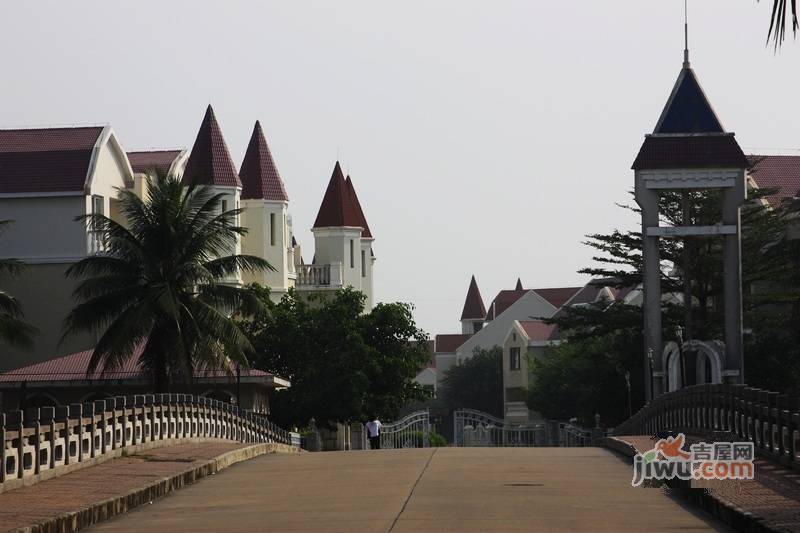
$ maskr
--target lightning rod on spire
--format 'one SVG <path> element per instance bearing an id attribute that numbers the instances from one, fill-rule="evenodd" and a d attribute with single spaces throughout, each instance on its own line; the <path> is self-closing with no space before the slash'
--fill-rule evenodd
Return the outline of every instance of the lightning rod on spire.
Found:
<path id="1" fill-rule="evenodd" d="M 684 0 L 684 6 L 685 8 L 684 13 L 685 25 L 684 23 L 685 37 L 685 42 L 684 57 L 683 68 L 690 68 L 689 54 L 688 39 L 688 0 Z"/>

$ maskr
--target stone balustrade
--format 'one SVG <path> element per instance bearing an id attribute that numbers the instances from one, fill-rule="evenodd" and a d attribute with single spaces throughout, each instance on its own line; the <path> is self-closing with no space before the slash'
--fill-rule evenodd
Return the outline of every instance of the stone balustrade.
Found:
<path id="1" fill-rule="evenodd" d="M 707 384 L 688 387 L 661 395 L 646 405 L 629 419 L 614 429 L 614 435 L 653 435 L 665 431 L 677 431 L 706 438 L 726 439 L 741 442 L 752 441 L 758 454 L 797 469 L 800 464 L 800 398 L 740 385 L 722 384 Z"/>
<path id="2" fill-rule="evenodd" d="M 340 263 L 324 264 L 299 265 L 297 271 L 296 286 L 301 287 L 341 287 L 343 284 L 343 274 L 341 262 Z"/>
<path id="3" fill-rule="evenodd" d="M 245 443 L 281 443 L 299 447 L 300 436 L 283 430 L 267 420 L 265 415 L 243 410 L 230 404 L 202 397 L 182 394 L 158 394 L 119 397 L 66 406 L 34 408 L 0 414 L 0 492 L 26 482 L 28 478 L 39 478 L 42 474 L 61 469 L 72 470 L 79 463 L 92 463 L 105 456 L 118 456 L 126 450 L 149 445 L 170 444 L 191 439 L 219 439 Z"/>

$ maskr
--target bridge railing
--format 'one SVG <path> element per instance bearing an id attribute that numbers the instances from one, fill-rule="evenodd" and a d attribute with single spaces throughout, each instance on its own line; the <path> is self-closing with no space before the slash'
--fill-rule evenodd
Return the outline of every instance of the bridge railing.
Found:
<path id="1" fill-rule="evenodd" d="M 581 447 L 596 446 L 598 439 L 608 436 L 609 431 L 603 428 L 595 428 L 591 429 L 578 426 L 572 423 L 558 422 L 558 446 L 563 447 Z"/>
<path id="2" fill-rule="evenodd" d="M 739 441 L 752 441 L 759 454 L 797 469 L 800 463 L 800 398 L 740 385 L 718 384 L 706 384 L 693 386 L 664 394 L 647 404 L 629 419 L 615 428 L 614 435 L 652 435 L 669 430 L 706 437 L 718 438 L 723 437 Z"/>
<path id="3" fill-rule="evenodd" d="M 175 443 L 188 439 L 218 439 L 246 443 L 281 443 L 294 446 L 300 437 L 276 426 L 263 415 L 240 409 L 236 406 L 215 400 L 183 394 L 160 394 L 110 398 L 87 403 L 65 406 L 34 408 L 0 414 L 0 492 L 20 483 L 13 481 L 37 476 L 52 470 L 76 468 L 75 463 L 95 462 L 98 457 L 118 455 L 126 448 L 164 441 Z"/>

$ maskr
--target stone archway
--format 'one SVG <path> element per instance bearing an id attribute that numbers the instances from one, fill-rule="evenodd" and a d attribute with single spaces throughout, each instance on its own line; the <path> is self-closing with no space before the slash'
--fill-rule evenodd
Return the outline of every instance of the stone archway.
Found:
<path id="1" fill-rule="evenodd" d="M 723 367 L 723 356 L 725 352 L 724 343 L 717 341 L 706 341 L 692 340 L 683 343 L 682 348 L 683 352 L 692 351 L 697 354 L 695 368 L 695 382 L 699 384 L 706 383 L 722 383 Z M 667 377 L 666 390 L 670 392 L 683 388 L 683 381 L 681 373 L 681 351 L 676 342 L 671 341 L 666 344 L 663 353 L 663 374 Z"/>
<path id="2" fill-rule="evenodd" d="M 684 343 L 684 350 L 691 349 L 695 351 L 698 355 L 696 359 L 696 379 L 697 383 L 722 383 L 723 364 L 725 349 L 724 344 L 720 341 L 703 341 L 694 340 Z M 709 369 L 705 368 L 708 362 Z"/>
<path id="3" fill-rule="evenodd" d="M 664 374 L 667 378 L 666 391 L 671 392 L 679 389 L 683 386 L 681 373 L 680 352 L 677 342 L 670 341 L 665 346 L 662 360 L 664 363 Z"/>

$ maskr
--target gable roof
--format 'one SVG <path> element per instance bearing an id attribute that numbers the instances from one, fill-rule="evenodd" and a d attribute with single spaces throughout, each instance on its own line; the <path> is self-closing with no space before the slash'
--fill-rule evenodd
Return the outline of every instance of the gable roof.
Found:
<path id="1" fill-rule="evenodd" d="M 751 164 L 750 175 L 756 183 L 759 188 L 773 188 L 777 189 L 776 193 L 768 196 L 767 201 L 773 205 L 778 205 L 785 199 L 800 196 L 800 156 L 768 156 L 752 155 L 747 157 Z"/>
<path id="2" fill-rule="evenodd" d="M 159 173 L 167 174 L 173 163 L 183 152 L 182 150 L 155 150 L 151 151 L 135 151 L 126 153 L 134 173 L 146 173 L 153 170 Z"/>
<path id="3" fill-rule="evenodd" d="M 104 127 L 70 127 L 64 128 L 9 129 L 0 130 L 0 194 L 67 192 L 84 192 L 95 146 L 103 132 Z"/>
<path id="4" fill-rule="evenodd" d="M 435 353 L 455 353 L 459 347 L 465 343 L 473 334 L 440 334 L 435 336 Z"/>
<path id="5" fill-rule="evenodd" d="M 462 313 L 461 320 L 481 319 L 482 321 L 486 316 L 486 310 L 474 275 L 473 275 L 469 286 Z"/>
<path id="6" fill-rule="evenodd" d="M 531 341 L 536 341 L 540 342 L 547 341 L 559 340 L 560 336 L 558 326 L 554 324 L 548 324 L 539 320 L 526 320 L 524 321 L 519 321 L 519 324 Z"/>
<path id="7" fill-rule="evenodd" d="M 354 205 L 338 161 L 337 160 L 314 224 L 312 228 L 333 227 L 362 227 L 362 222 Z"/>
<path id="8" fill-rule="evenodd" d="M 86 374 L 93 351 L 91 349 L 66 355 L 61 357 L 19 368 L 0 374 L 0 383 L 71 381 L 135 380 L 150 379 L 138 363 L 143 350 L 143 343 L 134 350 L 133 356 L 124 362 L 120 368 L 112 371 L 102 372 L 98 370 L 90 374 Z M 203 378 L 228 377 L 233 374 L 221 369 L 208 370 L 196 369 L 194 373 L 194 378 Z M 272 377 L 273 375 L 257 369 L 241 369 L 241 377 Z"/>
<path id="9" fill-rule="evenodd" d="M 566 302 L 580 291 L 584 287 L 566 287 L 564 288 L 554 288 L 534 289 L 534 291 L 557 309 L 563 306 Z"/>
<path id="10" fill-rule="evenodd" d="M 724 133 L 724 129 L 692 69 L 687 67 L 682 69 L 669 98 L 654 130 L 653 134 Z"/>
<path id="11" fill-rule="evenodd" d="M 266 141 L 259 121 L 256 121 L 241 167 L 239 174 L 242 184 L 241 199 L 259 199 L 288 202 L 288 195 Z"/>
<path id="12" fill-rule="evenodd" d="M 346 178 L 346 183 L 351 199 L 353 206 L 360 221 L 360 224 L 363 229 L 362 237 L 373 238 L 373 236 L 371 232 L 356 193 L 349 174 Z"/>
<path id="13" fill-rule="evenodd" d="M 498 316 L 522 297 L 530 291 L 526 290 L 501 290 L 494 299 L 490 305 L 486 317 L 486 321 L 490 321 Z"/>
<path id="14" fill-rule="evenodd" d="M 233 162 L 211 105 L 209 105 L 202 122 L 185 168 L 183 176 L 183 183 L 188 184 L 192 183 L 196 184 L 238 187 L 242 186 L 241 182 Z"/>

